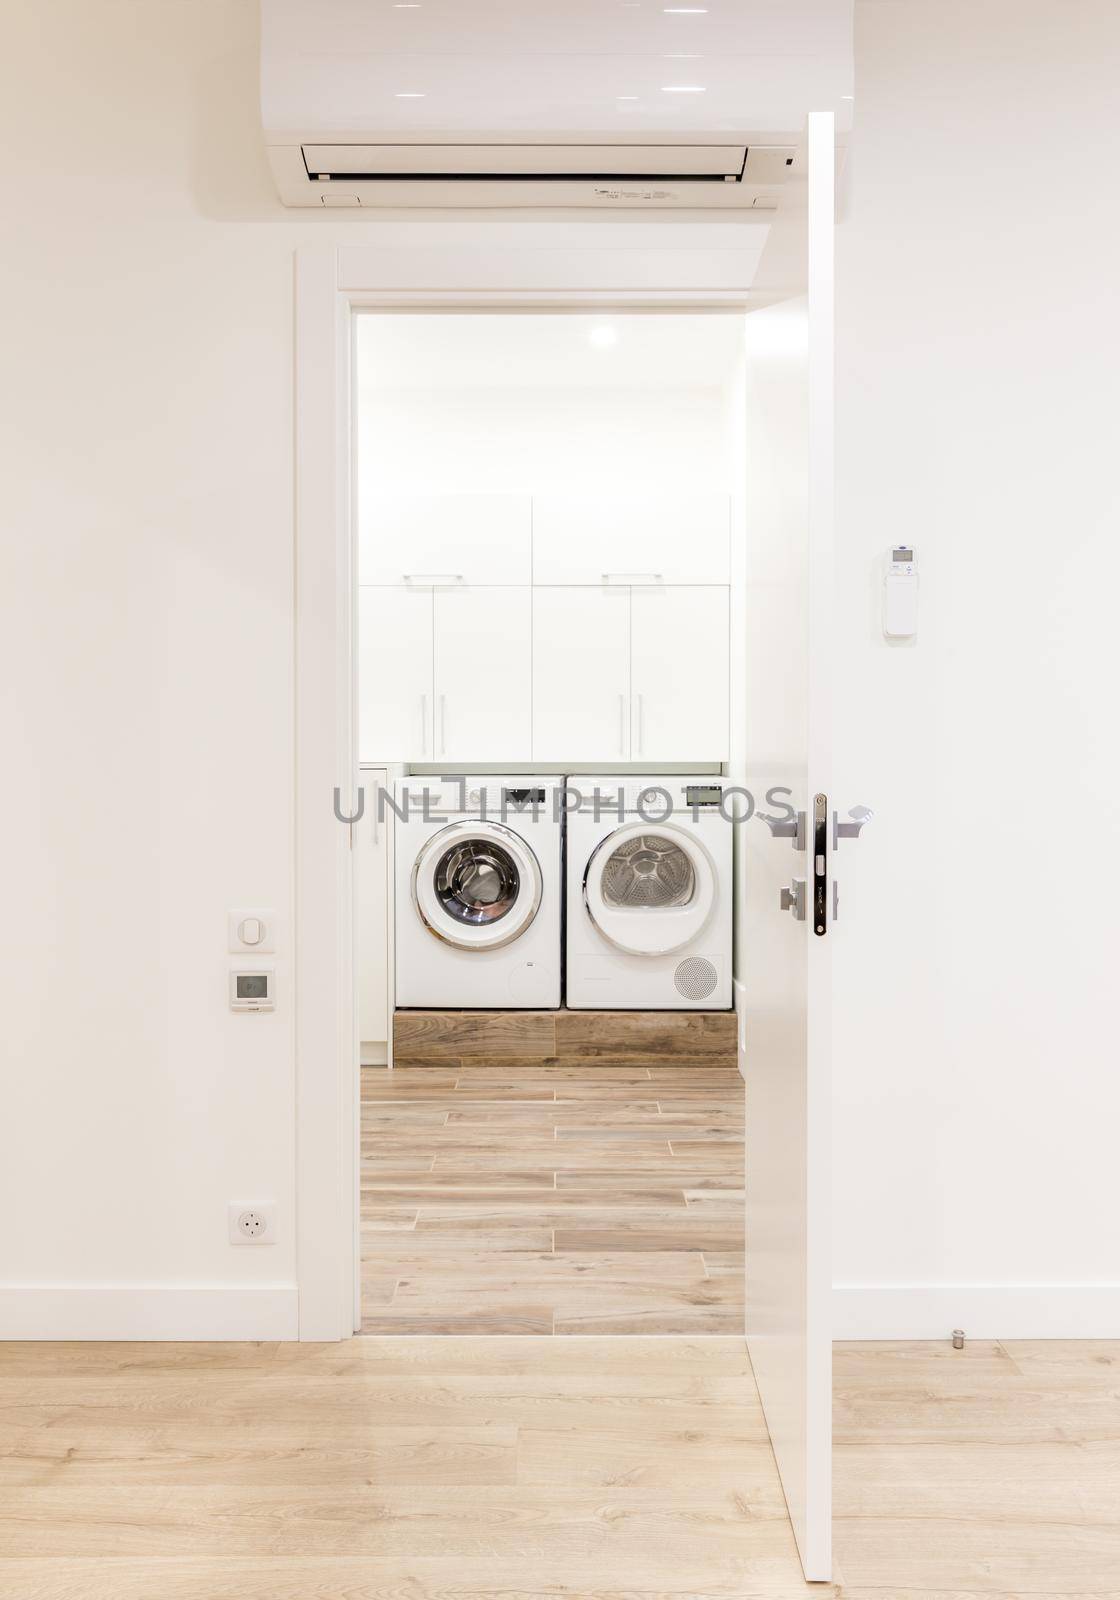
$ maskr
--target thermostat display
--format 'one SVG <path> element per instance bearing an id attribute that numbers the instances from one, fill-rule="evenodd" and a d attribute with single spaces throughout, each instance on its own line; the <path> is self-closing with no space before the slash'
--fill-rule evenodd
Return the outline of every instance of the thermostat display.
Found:
<path id="1" fill-rule="evenodd" d="M 274 974 L 271 968 L 249 972 L 230 972 L 230 1004 L 232 1009 L 242 1011 L 255 1011 L 275 1009 Z"/>

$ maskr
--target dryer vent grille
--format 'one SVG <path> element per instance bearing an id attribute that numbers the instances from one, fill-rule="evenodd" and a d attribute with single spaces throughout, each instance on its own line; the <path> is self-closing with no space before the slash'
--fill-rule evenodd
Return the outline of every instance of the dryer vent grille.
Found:
<path id="1" fill-rule="evenodd" d="M 715 965 L 708 959 L 693 957 L 681 961 L 676 967 L 674 973 L 674 981 L 677 991 L 685 998 L 691 1000 L 700 1000 L 709 997 L 717 988 L 718 974 Z"/>

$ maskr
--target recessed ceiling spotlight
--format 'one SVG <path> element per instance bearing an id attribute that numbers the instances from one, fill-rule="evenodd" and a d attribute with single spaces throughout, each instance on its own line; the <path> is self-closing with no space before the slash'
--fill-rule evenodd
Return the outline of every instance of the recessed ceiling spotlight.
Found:
<path id="1" fill-rule="evenodd" d="M 616 328 L 608 323 L 592 327 L 589 334 L 589 342 L 595 349 L 605 349 L 614 347 L 618 341 L 618 333 Z"/>
<path id="2" fill-rule="evenodd" d="M 701 93 L 706 92 L 706 88 L 702 86 L 677 85 L 675 86 L 662 86 L 661 92 L 670 93 Z"/>

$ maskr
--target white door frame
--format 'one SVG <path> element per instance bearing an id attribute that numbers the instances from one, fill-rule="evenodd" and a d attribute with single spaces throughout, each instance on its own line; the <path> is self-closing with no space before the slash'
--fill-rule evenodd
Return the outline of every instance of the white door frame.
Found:
<path id="1" fill-rule="evenodd" d="M 300 1340 L 333 1341 L 353 1334 L 358 1120 L 356 988 L 353 975 L 354 909 L 348 830 L 335 819 L 332 797 L 338 788 L 343 814 L 353 814 L 358 758 L 353 667 L 356 605 L 355 542 L 351 510 L 352 318 L 359 309 L 435 310 L 472 308 L 746 310 L 763 237 L 748 218 L 742 222 L 576 223 L 415 222 L 379 224 L 377 244 L 305 247 L 296 252 L 295 808 L 296 1228 Z"/>

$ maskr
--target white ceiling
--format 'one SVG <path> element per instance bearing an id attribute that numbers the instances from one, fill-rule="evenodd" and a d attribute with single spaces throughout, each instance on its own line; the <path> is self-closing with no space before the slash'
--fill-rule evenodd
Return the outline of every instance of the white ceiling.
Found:
<path id="1" fill-rule="evenodd" d="M 360 316 L 357 330 L 358 382 L 366 395 L 400 389 L 545 388 L 705 388 L 722 386 L 732 375 L 743 341 L 743 314 L 370 314 Z"/>

